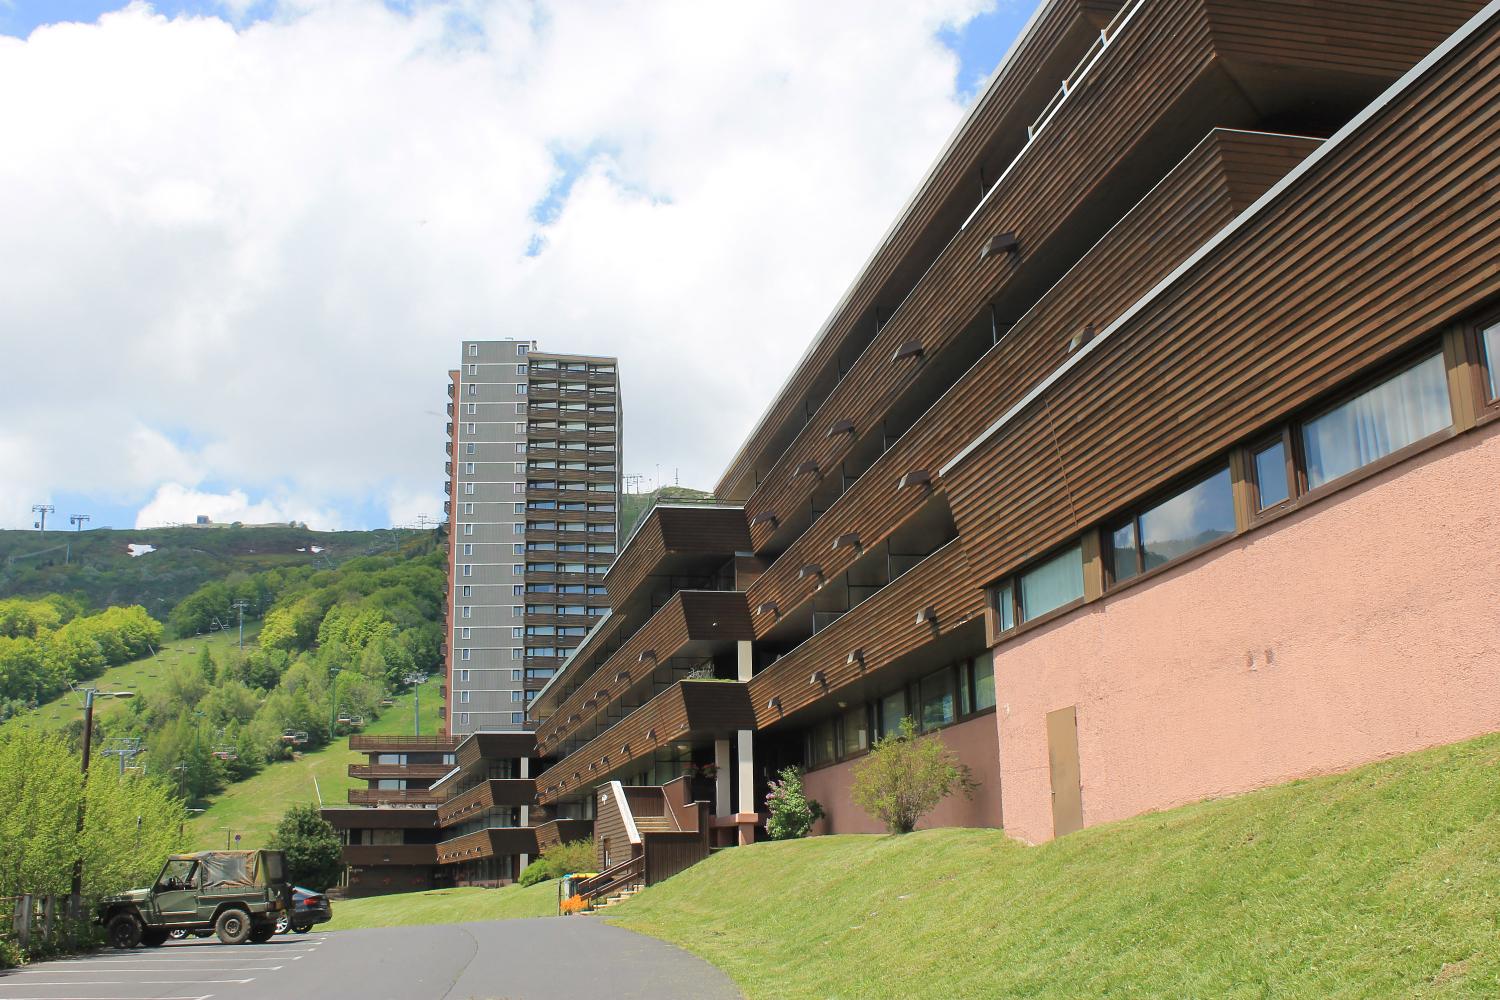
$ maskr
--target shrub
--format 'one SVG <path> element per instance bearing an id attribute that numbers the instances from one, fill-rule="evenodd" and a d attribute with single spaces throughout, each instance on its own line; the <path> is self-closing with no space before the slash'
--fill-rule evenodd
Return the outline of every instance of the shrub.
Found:
<path id="1" fill-rule="evenodd" d="M 803 784 L 803 774 L 798 768 L 789 766 L 779 772 L 779 779 L 768 782 L 770 790 L 766 797 L 770 815 L 767 824 L 767 831 L 773 840 L 799 839 L 806 836 L 816 821 L 824 816 L 824 812 L 819 802 L 806 796 Z"/>
<path id="2" fill-rule="evenodd" d="M 960 762 L 956 754 L 934 736 L 917 737 L 913 719 L 903 718 L 899 731 L 876 741 L 869 755 L 855 767 L 851 797 L 855 803 L 883 824 L 893 834 L 906 834 L 944 798 L 956 791 L 971 799 L 977 785 L 969 768 Z"/>
<path id="3" fill-rule="evenodd" d="M 336 831 L 321 815 L 317 805 L 307 803 L 290 806 L 272 837 L 271 847 L 286 852 L 287 878 L 295 884 L 321 892 L 337 882 L 343 868 L 340 845 Z"/>
<path id="4" fill-rule="evenodd" d="M 531 886 L 555 877 L 551 872 L 550 864 L 543 858 L 539 858 L 529 864 L 522 872 L 518 880 L 519 885 L 523 887 Z"/>

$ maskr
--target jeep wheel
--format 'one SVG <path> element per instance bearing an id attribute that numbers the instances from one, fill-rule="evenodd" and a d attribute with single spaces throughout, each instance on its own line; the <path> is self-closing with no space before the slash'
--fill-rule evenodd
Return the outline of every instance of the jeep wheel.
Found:
<path id="1" fill-rule="evenodd" d="M 249 940 L 253 943 L 264 943 L 270 941 L 275 933 L 275 925 L 271 923 L 254 926 L 249 936 Z"/>
<path id="2" fill-rule="evenodd" d="M 143 944 L 148 947 L 159 947 L 165 944 L 168 938 L 169 931 L 165 929 L 155 928 L 151 928 L 143 931 L 141 938 Z"/>
<path id="3" fill-rule="evenodd" d="M 107 927 L 108 940 L 114 948 L 125 950 L 134 948 L 141 942 L 143 928 L 139 919 L 133 913 L 118 913 L 109 920 Z"/>
<path id="4" fill-rule="evenodd" d="M 237 945 L 245 943 L 249 938 L 252 928 L 249 914 L 242 909 L 232 908 L 222 912 L 216 921 L 215 928 L 219 940 L 224 944 Z"/>

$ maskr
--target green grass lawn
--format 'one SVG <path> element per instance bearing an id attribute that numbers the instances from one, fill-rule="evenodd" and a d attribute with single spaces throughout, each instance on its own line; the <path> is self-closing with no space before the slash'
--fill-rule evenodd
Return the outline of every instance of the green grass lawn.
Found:
<path id="1" fill-rule="evenodd" d="M 235 631 L 167 641 L 158 649 L 158 655 L 129 662 L 109 669 L 88 684 L 102 691 L 128 691 L 141 695 L 154 695 L 162 688 L 169 673 L 179 665 L 191 665 L 195 662 L 201 648 L 207 645 L 217 661 L 222 655 L 237 646 L 239 634 Z M 71 722 L 81 722 L 83 715 L 82 696 L 68 691 L 58 697 L 39 706 L 35 711 L 24 713 L 0 725 L 33 728 L 51 732 L 61 731 Z M 95 718 L 106 720 L 115 714 L 126 710 L 125 702 L 117 699 L 95 699 Z M 245 641 L 248 647 L 253 641 L 255 631 L 247 626 Z"/>
<path id="2" fill-rule="evenodd" d="M 205 811 L 191 819 L 186 827 L 191 849 L 223 848 L 227 841 L 233 847 L 233 835 L 241 835 L 240 848 L 263 847 L 289 805 L 320 800 L 326 805 L 348 805 L 347 793 L 350 789 L 366 787 L 366 782 L 348 777 L 348 765 L 368 762 L 368 755 L 350 750 L 347 736 L 318 751 L 303 754 L 298 760 L 274 763 L 248 780 L 228 787 Z M 414 726 L 413 697 L 410 693 L 400 696 L 362 731 L 367 734 L 380 735 L 412 734 Z M 440 676 L 435 676 L 421 687 L 422 733 L 431 734 L 438 731 L 438 717 Z"/>
<path id="3" fill-rule="evenodd" d="M 1088 830 L 1033 849 L 1013 842 L 997 831 L 941 830 L 896 837 L 840 836 L 727 850 L 610 911 L 612 923 L 672 941 L 726 970 L 752 1000 L 812 998 L 1109 997 L 1320 998 L 1500 996 L 1500 735 L 1226 800 L 1203 803 Z"/>
<path id="4" fill-rule="evenodd" d="M 553 880 L 524 888 L 514 885 L 496 889 L 466 887 L 379 896 L 348 900 L 335 900 L 333 904 L 334 919 L 319 929 L 337 930 L 554 916 L 557 912 L 557 880 Z"/>

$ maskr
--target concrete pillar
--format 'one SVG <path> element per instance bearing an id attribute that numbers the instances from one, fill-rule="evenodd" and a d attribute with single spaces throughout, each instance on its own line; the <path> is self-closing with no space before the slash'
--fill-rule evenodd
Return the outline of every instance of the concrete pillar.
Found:
<path id="1" fill-rule="evenodd" d="M 742 681 L 747 681 L 751 679 L 753 671 L 752 644 L 749 640 L 739 640 L 737 644 L 737 680 Z"/>
<path id="2" fill-rule="evenodd" d="M 714 815 L 719 816 L 729 815 L 731 808 L 731 786 L 732 782 L 730 741 L 726 739 L 715 740 L 714 749 L 717 772 L 715 780 L 715 794 Z"/>
<path id="3" fill-rule="evenodd" d="M 529 772 L 529 757 L 524 756 L 520 758 L 519 767 L 519 774 L 522 779 L 527 779 L 530 777 Z M 522 805 L 520 808 L 520 827 L 526 827 L 530 826 L 529 817 L 529 805 Z M 525 859 L 527 855 L 522 855 L 522 867 L 524 868 L 526 863 Z"/>

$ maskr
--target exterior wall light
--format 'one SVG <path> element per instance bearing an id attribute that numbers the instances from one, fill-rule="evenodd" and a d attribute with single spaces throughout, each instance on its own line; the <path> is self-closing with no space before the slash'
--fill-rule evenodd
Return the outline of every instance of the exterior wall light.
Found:
<path id="1" fill-rule="evenodd" d="M 1019 243 L 1015 233 L 1005 232 L 994 235 L 981 246 L 979 254 L 980 261 L 1003 254 L 1019 254 Z"/>
<path id="2" fill-rule="evenodd" d="M 913 340 L 903 344 L 897 349 L 892 358 L 892 361 L 900 361 L 911 357 L 921 358 L 925 357 L 925 350 L 920 341 Z"/>
<path id="3" fill-rule="evenodd" d="M 854 423 L 850 420 L 845 419 L 834 422 L 829 429 L 826 436 L 830 438 L 842 433 L 855 434 L 856 429 Z"/>

